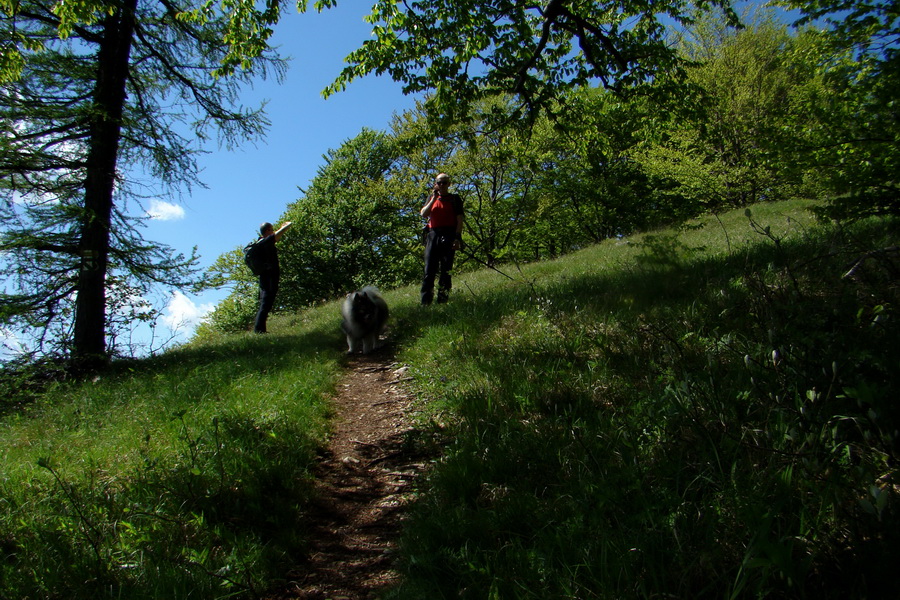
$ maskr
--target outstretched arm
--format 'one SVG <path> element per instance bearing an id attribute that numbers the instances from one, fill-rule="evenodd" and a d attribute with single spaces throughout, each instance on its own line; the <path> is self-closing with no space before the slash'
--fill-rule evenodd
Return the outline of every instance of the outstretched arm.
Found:
<path id="1" fill-rule="evenodd" d="M 281 225 L 281 227 L 274 233 L 276 242 L 280 240 L 285 231 L 292 226 L 292 222 L 288 221 Z"/>

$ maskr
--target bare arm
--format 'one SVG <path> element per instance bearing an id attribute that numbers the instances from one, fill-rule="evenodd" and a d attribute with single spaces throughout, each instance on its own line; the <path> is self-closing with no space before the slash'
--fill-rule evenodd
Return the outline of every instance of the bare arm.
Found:
<path id="1" fill-rule="evenodd" d="M 275 237 L 275 241 L 278 242 L 281 238 L 285 231 L 292 226 L 292 222 L 288 221 L 281 225 L 281 227 L 274 233 Z"/>
<path id="2" fill-rule="evenodd" d="M 433 205 L 438 196 L 436 193 L 432 193 L 429 197 L 426 203 L 420 211 L 420 216 L 427 218 L 431 215 Z"/>

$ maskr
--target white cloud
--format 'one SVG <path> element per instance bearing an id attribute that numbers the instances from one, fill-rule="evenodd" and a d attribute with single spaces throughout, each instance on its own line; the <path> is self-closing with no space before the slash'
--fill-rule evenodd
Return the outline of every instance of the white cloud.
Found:
<path id="1" fill-rule="evenodd" d="M 17 334 L 5 327 L 0 327 L 0 359 L 7 359 L 12 358 L 28 351 L 27 347 Z"/>
<path id="2" fill-rule="evenodd" d="M 187 328 L 192 329 L 198 325 L 216 306 L 212 303 L 197 304 L 180 291 L 175 291 L 172 295 L 171 299 L 165 309 L 161 321 L 170 329 L 174 331 Z"/>
<path id="3" fill-rule="evenodd" d="M 151 219 L 162 220 L 179 220 L 184 218 L 185 212 L 181 206 L 174 204 L 158 200 L 152 200 L 150 208 L 145 212 Z"/>

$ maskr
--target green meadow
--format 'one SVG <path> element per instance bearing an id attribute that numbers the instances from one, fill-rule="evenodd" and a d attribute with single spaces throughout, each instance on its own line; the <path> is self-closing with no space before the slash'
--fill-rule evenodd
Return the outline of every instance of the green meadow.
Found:
<path id="1" fill-rule="evenodd" d="M 449 304 L 420 308 L 417 287 L 383 291 L 392 311 L 389 336 L 396 360 L 410 367 L 419 435 L 411 441 L 437 448 L 406 519 L 398 559 L 403 578 L 389 598 L 721 598 L 886 597 L 900 593 L 894 573 L 898 535 L 896 458 L 900 425 L 897 220 L 875 218 L 847 225 L 817 222 L 804 201 L 758 205 L 653 232 L 611 240 L 556 260 L 458 274 Z M 21 380 L 5 373 L 0 433 L 0 598 L 196 598 L 265 597 L 305 557 L 313 465 L 329 431 L 331 395 L 342 374 L 343 341 L 337 300 L 297 313 L 272 316 L 268 336 L 209 334 L 151 359 L 117 362 L 109 372 L 91 380 Z"/>

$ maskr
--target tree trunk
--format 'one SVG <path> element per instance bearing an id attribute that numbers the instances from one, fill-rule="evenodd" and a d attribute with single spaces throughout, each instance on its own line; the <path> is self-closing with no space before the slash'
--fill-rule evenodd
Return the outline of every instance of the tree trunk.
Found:
<path id="1" fill-rule="evenodd" d="M 98 52 L 98 68 L 96 85 L 94 91 L 94 111 L 90 128 L 84 195 L 84 212 L 81 235 L 81 266 L 78 279 L 73 346 L 73 361 L 83 368 L 94 369 L 106 362 L 106 289 L 105 285 L 108 263 L 114 185 L 123 111 L 126 98 L 126 87 L 137 0 L 125 0 L 116 14 L 107 17 L 104 26 L 104 37 Z"/>

